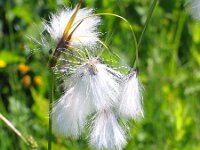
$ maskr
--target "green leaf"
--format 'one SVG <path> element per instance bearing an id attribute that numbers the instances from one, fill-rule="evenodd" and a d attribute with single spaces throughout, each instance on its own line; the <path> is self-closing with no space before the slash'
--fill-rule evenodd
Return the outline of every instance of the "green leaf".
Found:
<path id="1" fill-rule="evenodd" d="M 48 119 L 48 100 L 37 92 L 32 86 L 31 89 L 30 87 L 32 97 L 35 103 L 34 104 L 32 107 L 32 111 L 42 120 L 46 122 L 49 122 L 47 121 Z"/>
<path id="2" fill-rule="evenodd" d="M 2 60 L 6 62 L 7 64 L 19 62 L 25 62 L 25 58 L 14 53 L 13 53 L 9 50 L 4 50 L 0 51 L 0 60 Z"/>

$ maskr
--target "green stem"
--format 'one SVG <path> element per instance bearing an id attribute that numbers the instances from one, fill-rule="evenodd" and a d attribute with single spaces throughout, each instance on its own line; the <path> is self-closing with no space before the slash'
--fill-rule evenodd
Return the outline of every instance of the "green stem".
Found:
<path id="1" fill-rule="evenodd" d="M 141 42 L 143 38 L 144 34 L 151 19 L 153 12 L 158 1 L 159 0 L 154 0 L 149 10 L 147 18 L 145 22 L 145 24 L 140 36 L 138 42 L 138 50 L 140 48 Z M 136 66 L 138 66 L 138 52 L 136 52 Z"/>
<path id="2" fill-rule="evenodd" d="M 50 80 L 50 93 L 48 94 L 50 94 L 49 109 L 49 133 L 48 146 L 48 150 L 51 150 L 52 144 L 52 123 L 51 114 L 50 113 L 52 109 L 52 105 L 54 98 L 54 88 L 55 82 L 54 84 L 55 80 L 54 74 L 52 68 L 50 72 L 51 75 Z"/>
<path id="3" fill-rule="evenodd" d="M 173 48 L 171 62 L 170 71 L 170 75 L 173 76 L 173 75 L 176 71 L 177 67 L 178 53 L 180 45 L 182 33 L 183 33 L 184 25 L 184 24 L 186 20 L 187 15 L 186 13 L 181 11 L 179 15 L 178 21 L 177 23 L 177 27 L 175 29 L 175 34 L 173 44 L 174 42 Z"/>

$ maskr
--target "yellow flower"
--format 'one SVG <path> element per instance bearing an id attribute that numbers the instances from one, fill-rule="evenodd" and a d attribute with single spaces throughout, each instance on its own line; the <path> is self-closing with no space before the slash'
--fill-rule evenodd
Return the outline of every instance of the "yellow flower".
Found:
<path id="1" fill-rule="evenodd" d="M 6 63 L 4 60 L 0 60 L 0 68 L 2 68 L 6 67 L 7 64 Z"/>
<path id="2" fill-rule="evenodd" d="M 42 83 L 42 78 L 39 76 L 35 76 L 34 79 L 34 83 L 38 86 L 40 86 Z"/>
<path id="3" fill-rule="evenodd" d="M 22 79 L 22 82 L 25 87 L 28 87 L 31 83 L 31 77 L 29 75 L 25 75 Z"/>
<path id="4" fill-rule="evenodd" d="M 30 69 L 28 66 L 22 63 L 18 65 L 18 69 L 22 74 L 26 74 Z"/>

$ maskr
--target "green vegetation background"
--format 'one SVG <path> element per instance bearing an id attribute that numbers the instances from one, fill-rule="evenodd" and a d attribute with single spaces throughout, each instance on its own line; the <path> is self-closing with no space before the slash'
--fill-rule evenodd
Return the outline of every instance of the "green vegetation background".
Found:
<path id="1" fill-rule="evenodd" d="M 200 24 L 189 16 L 182 0 L 160 0 L 153 15 L 153 17 L 143 39 L 139 55 L 140 63 L 140 77 L 144 87 L 144 99 L 145 117 L 138 123 L 131 122 L 131 131 L 128 137 L 128 143 L 125 150 L 195 150 L 200 149 L 200 43 Z M 36 142 L 39 150 L 46 150 L 48 139 L 48 104 L 49 74 L 47 65 L 48 55 L 41 49 L 35 48 L 35 43 L 27 38 L 30 36 L 40 35 L 38 28 L 44 19 L 49 20 L 49 14 L 56 11 L 65 6 L 74 6 L 78 1 L 46 0 L 0 0 L 0 112 L 5 116 L 29 139 Z M 85 0 L 83 6 L 96 8 L 97 12 L 106 12 L 115 13 L 124 17 L 129 20 L 138 38 L 139 37 L 146 18 L 151 1 L 147 0 Z M 131 35 L 126 24 L 118 19 L 111 17 L 102 17 L 103 22 L 101 26 L 101 31 L 103 31 L 103 39 L 109 39 L 109 44 L 112 50 L 118 52 L 128 64 L 132 64 L 134 52 Z M 0 150 L 25 150 L 30 148 L 0 121 Z M 81 138 L 77 141 L 54 136 L 53 141 L 53 150 L 84 150 L 89 148 L 85 139 Z"/>

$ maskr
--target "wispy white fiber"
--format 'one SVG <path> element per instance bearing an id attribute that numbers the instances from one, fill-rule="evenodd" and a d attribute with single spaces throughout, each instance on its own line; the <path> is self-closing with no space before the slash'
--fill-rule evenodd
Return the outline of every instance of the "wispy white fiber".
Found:
<path id="1" fill-rule="evenodd" d="M 86 122 L 85 121 L 87 120 L 85 120 L 87 116 L 90 112 L 90 105 L 88 101 L 82 97 L 87 93 L 82 93 L 84 92 L 79 85 L 77 85 L 66 92 L 55 105 L 53 108 L 52 113 L 54 128 L 53 126 L 54 131 L 58 134 L 63 135 L 66 137 L 69 137 L 78 138 Z"/>
<path id="2" fill-rule="evenodd" d="M 91 101 L 91 107 L 94 107 L 95 110 L 99 110 L 112 106 L 116 104 L 120 93 L 119 90 L 119 77 L 121 74 L 105 65 L 100 63 L 96 58 L 92 58 L 88 60 L 87 61 L 87 62 L 78 68 L 77 69 L 74 74 L 70 80 L 72 85 L 77 82 L 78 82 L 79 84 L 82 88 L 82 90 L 85 90 L 85 93 L 88 93 L 83 97 L 88 99 L 88 101 Z M 70 83 L 65 83 L 68 84 Z"/>
<path id="3" fill-rule="evenodd" d="M 142 99 L 141 90 L 141 86 L 139 82 L 137 71 L 133 71 L 135 72 L 129 74 L 128 76 L 122 84 L 122 88 L 120 100 L 119 109 L 120 114 L 121 114 L 126 117 L 134 119 L 138 119 L 137 118 L 142 116 L 143 118 L 143 112 Z"/>
<path id="4" fill-rule="evenodd" d="M 81 47 L 85 46 L 89 48 L 93 47 L 97 44 L 99 33 L 97 32 L 97 28 L 100 22 L 100 18 L 95 16 L 91 17 L 87 17 L 91 15 L 92 15 L 94 11 L 93 9 L 88 9 L 84 8 L 79 10 L 78 11 L 78 12 L 70 30 L 69 29 L 69 34 L 75 29 L 78 24 L 82 21 L 82 22 L 77 28 L 72 35 L 70 42 L 70 45 L 74 47 Z M 69 21 L 76 8 L 73 10 L 70 9 L 70 8 L 66 8 L 62 10 L 59 13 L 51 15 L 49 23 L 46 23 L 44 28 L 48 31 L 52 38 L 58 43 L 61 39 L 63 35 L 65 28 Z"/>
<path id="5" fill-rule="evenodd" d="M 103 149 L 110 150 L 114 149 L 121 150 L 122 148 L 126 143 L 124 132 L 118 123 L 116 118 L 112 111 L 108 109 L 107 110 L 103 110 L 97 113 L 94 120 L 93 124 L 92 129 L 90 140 L 90 144 L 97 149 L 101 150 Z"/>

